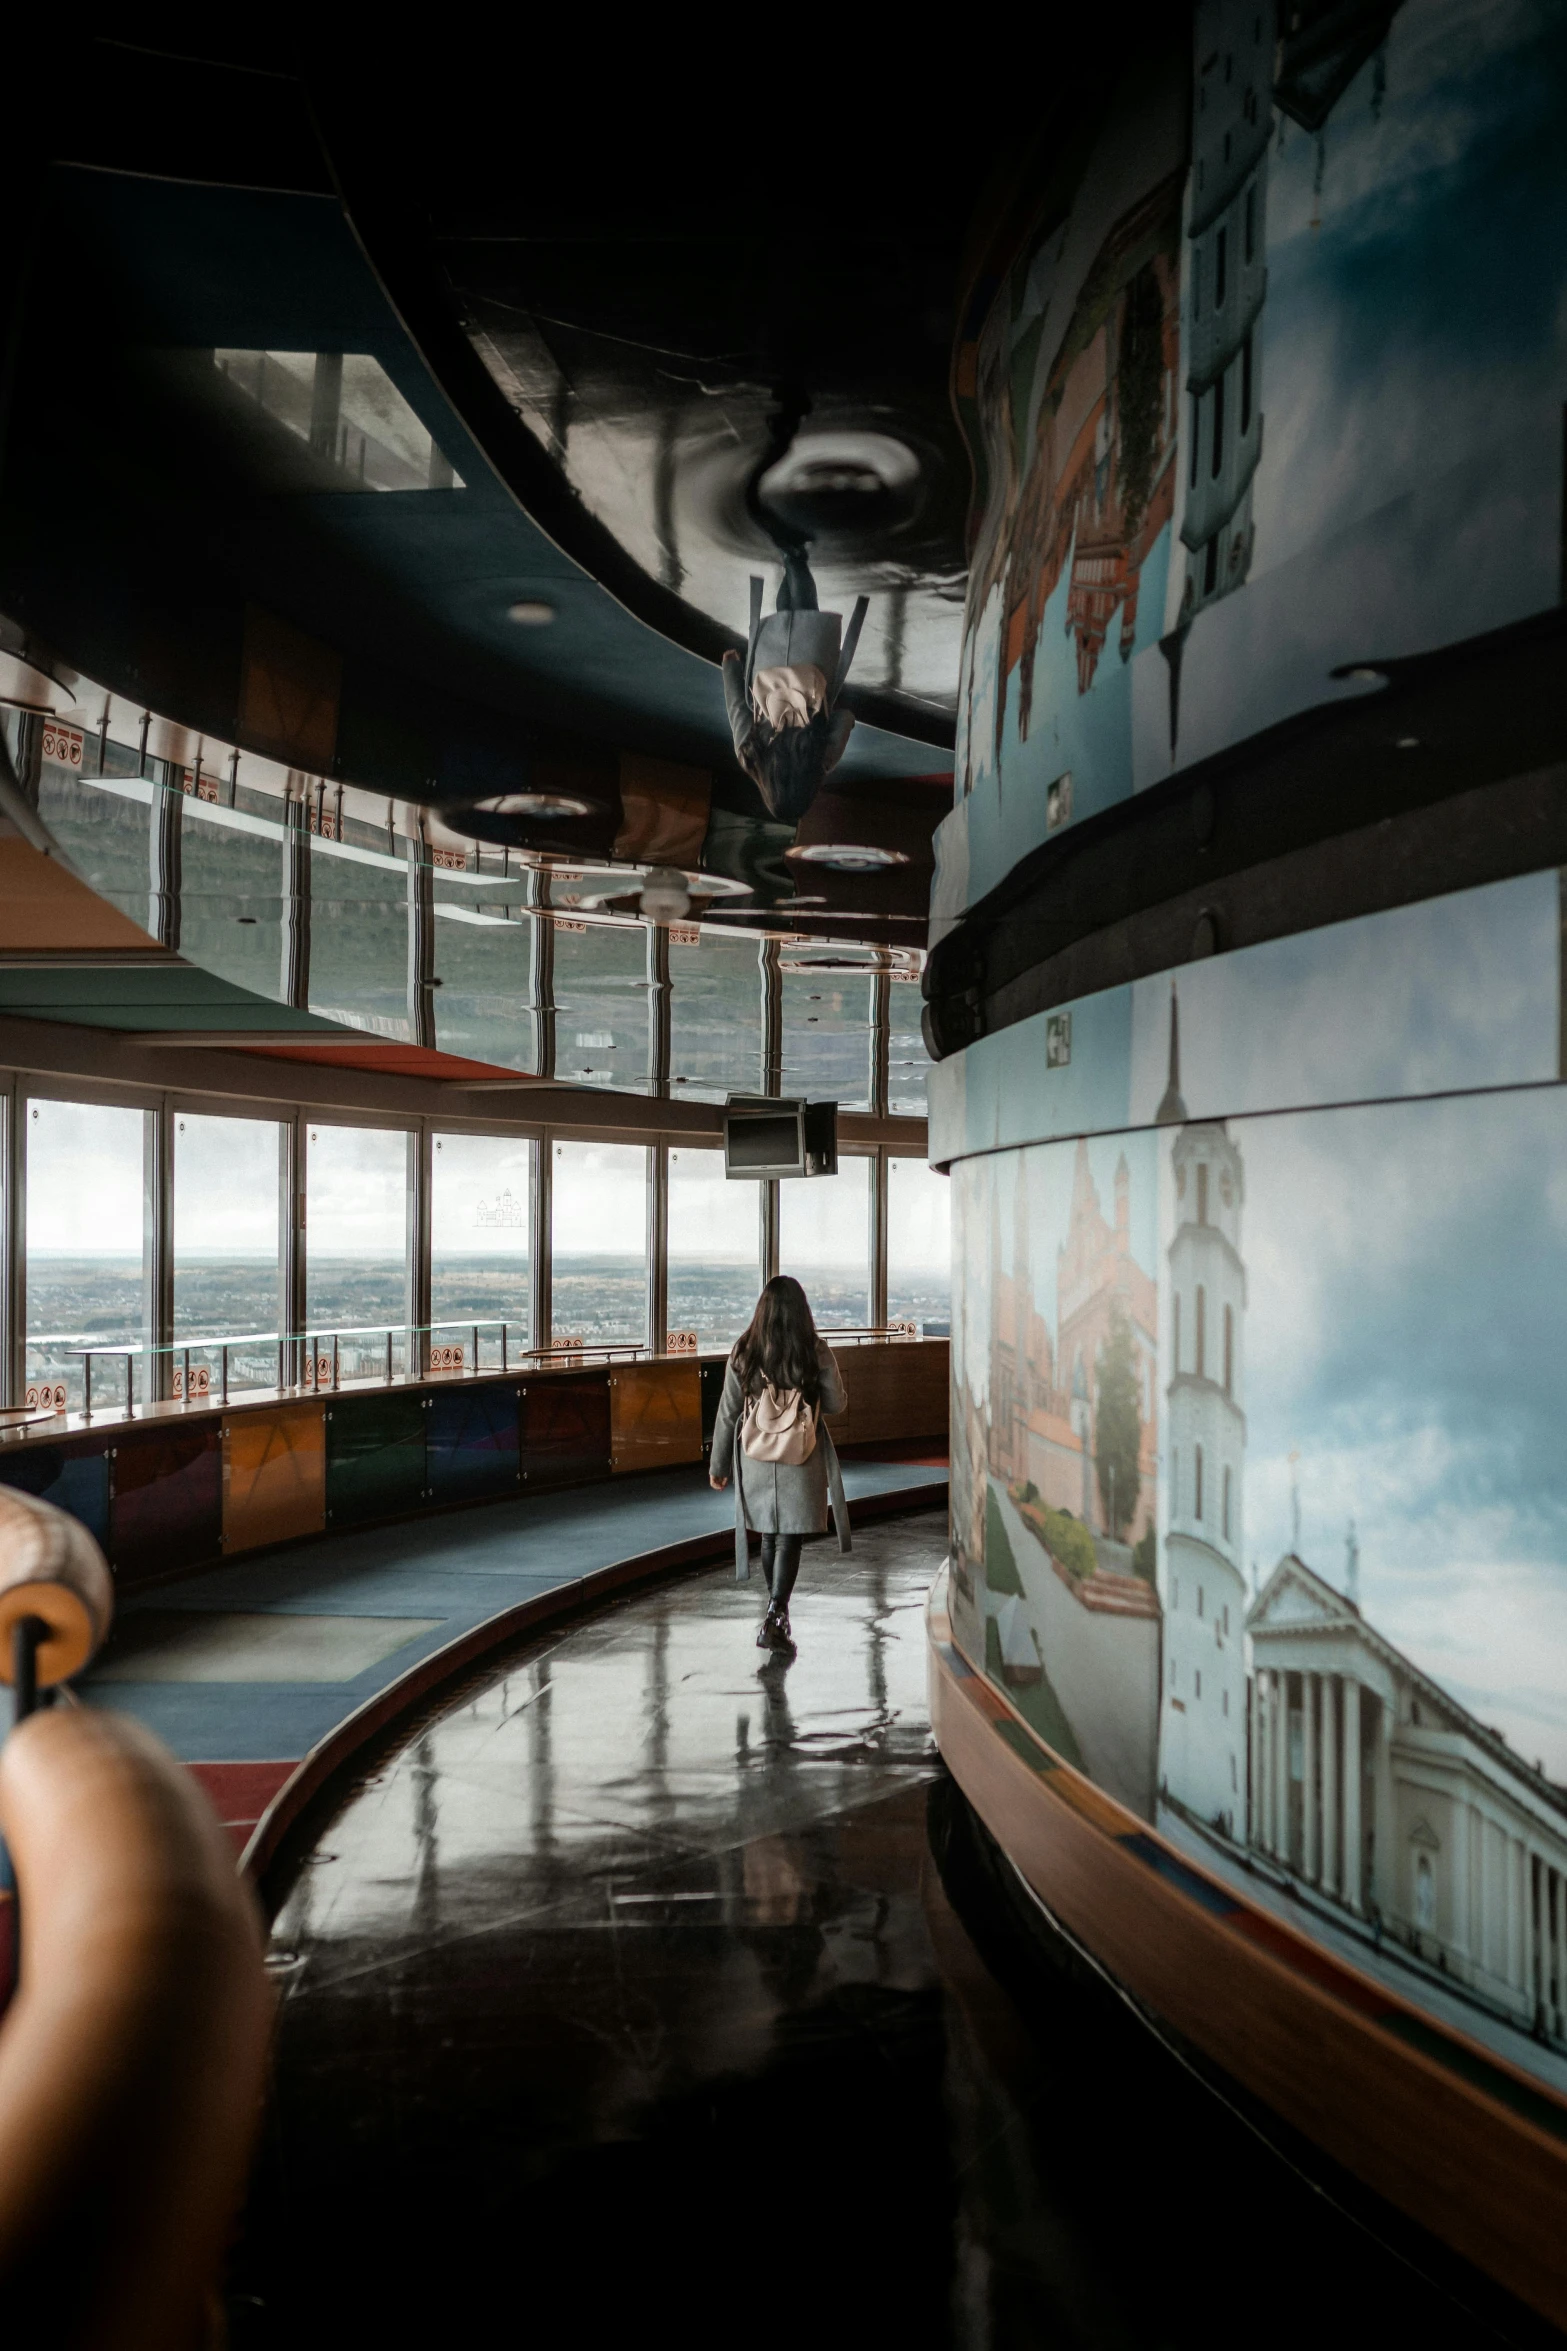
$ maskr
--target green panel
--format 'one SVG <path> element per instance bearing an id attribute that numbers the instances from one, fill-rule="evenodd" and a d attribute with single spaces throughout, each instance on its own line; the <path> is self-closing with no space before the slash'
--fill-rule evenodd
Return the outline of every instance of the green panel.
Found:
<path id="1" fill-rule="evenodd" d="M 421 1508 L 426 1496 L 426 1399 L 415 1392 L 394 1391 L 360 1397 L 337 1397 L 326 1412 L 327 1467 L 326 1472 L 327 1523 L 330 1527 L 389 1517 Z"/>

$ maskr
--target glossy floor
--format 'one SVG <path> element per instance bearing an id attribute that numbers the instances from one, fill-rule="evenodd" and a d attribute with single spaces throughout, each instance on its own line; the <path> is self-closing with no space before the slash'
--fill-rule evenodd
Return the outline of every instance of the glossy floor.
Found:
<path id="1" fill-rule="evenodd" d="M 710 1570 L 616 1605 L 497 1661 L 370 1768 L 300 1865 L 276 1918 L 272 1960 L 284 1995 L 275 2095 L 233 2283 L 236 2344 L 478 2339 L 493 2328 L 579 2343 L 893 2340 L 971 2346 L 1192 2346 L 1234 2339 L 1264 2312 L 1270 2341 L 1342 2339 L 1343 2327 L 1485 2330 L 1313 2192 L 1129 2017 L 1037 1967 L 971 1865 L 955 1797 L 930 1746 L 922 1602 L 945 1547 L 945 1520 L 931 1514 L 862 1531 L 851 1560 L 809 1551 L 794 1611 L 799 1657 L 768 1661 L 751 1644 L 760 1591 Z"/>

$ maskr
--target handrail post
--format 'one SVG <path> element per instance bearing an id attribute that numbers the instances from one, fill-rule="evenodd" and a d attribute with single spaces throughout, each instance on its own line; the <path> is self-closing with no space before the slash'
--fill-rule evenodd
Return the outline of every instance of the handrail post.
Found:
<path id="1" fill-rule="evenodd" d="M 393 1376 L 393 1332 L 389 1325 L 386 1332 L 385 1351 L 385 1383 L 390 1386 Z"/>
<path id="2" fill-rule="evenodd" d="M 228 1401 L 229 1375 L 229 1348 L 225 1342 L 220 1349 L 220 1402 L 225 1405 Z"/>
<path id="3" fill-rule="evenodd" d="M 187 1345 L 183 1350 L 183 1394 L 184 1402 L 188 1406 L 191 1394 L 190 1349 Z"/>
<path id="4" fill-rule="evenodd" d="M 83 1352 L 84 1372 L 84 1398 L 83 1415 L 84 1421 L 91 1421 L 91 1380 L 92 1352 L 89 1348 Z"/>
<path id="5" fill-rule="evenodd" d="M 131 1420 L 134 1416 L 134 1357 L 128 1348 L 125 1355 L 126 1371 L 126 1417 Z"/>
<path id="6" fill-rule="evenodd" d="M 472 1332 L 473 1342 L 473 1357 L 472 1368 L 476 1374 L 479 1368 L 479 1325 L 477 1321 L 473 1326 Z"/>
<path id="7" fill-rule="evenodd" d="M 335 1393 L 340 1386 L 340 1334 L 334 1330 L 332 1337 L 332 1375 L 331 1384 Z"/>

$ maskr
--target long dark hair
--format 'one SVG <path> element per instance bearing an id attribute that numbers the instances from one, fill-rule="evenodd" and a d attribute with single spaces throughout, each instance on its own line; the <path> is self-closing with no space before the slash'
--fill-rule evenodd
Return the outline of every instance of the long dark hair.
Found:
<path id="1" fill-rule="evenodd" d="M 800 1283 L 791 1276 L 779 1274 L 764 1286 L 750 1323 L 735 1346 L 732 1359 L 743 1395 L 756 1396 L 766 1381 L 779 1391 L 799 1389 L 813 1409 L 820 1403 L 820 1372 L 817 1353 L 817 1334 L 809 1304 Z"/>
<path id="2" fill-rule="evenodd" d="M 765 721 L 757 721 L 754 732 L 754 780 L 773 818 L 796 825 L 809 810 L 823 781 L 829 741 L 829 721 L 826 709 L 817 711 L 805 725 L 774 729 Z"/>

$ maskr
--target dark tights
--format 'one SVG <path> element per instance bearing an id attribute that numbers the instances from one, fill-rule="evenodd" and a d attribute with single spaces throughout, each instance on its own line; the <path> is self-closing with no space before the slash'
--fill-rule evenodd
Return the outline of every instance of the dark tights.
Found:
<path id="1" fill-rule="evenodd" d="M 799 1535 L 763 1535 L 761 1539 L 761 1558 L 764 1577 L 768 1584 L 773 1604 L 780 1609 L 786 1609 L 797 1575 L 801 1559 L 802 1539 Z"/>

